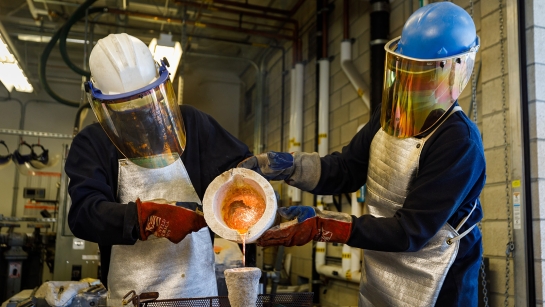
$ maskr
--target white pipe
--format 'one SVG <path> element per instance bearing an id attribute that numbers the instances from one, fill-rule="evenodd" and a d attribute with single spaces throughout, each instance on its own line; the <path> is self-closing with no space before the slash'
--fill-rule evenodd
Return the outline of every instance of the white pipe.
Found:
<path id="1" fill-rule="evenodd" d="M 351 83 L 355 88 L 358 94 L 362 99 L 366 107 L 370 110 L 370 91 L 369 87 L 365 82 L 353 63 L 351 53 L 352 44 L 350 40 L 345 40 L 341 42 L 341 65 L 342 69 L 349 79 Z"/>
<path id="2" fill-rule="evenodd" d="M 303 63 L 297 63 L 292 71 L 292 78 L 295 80 L 291 82 L 293 86 L 291 99 L 292 97 L 290 120 L 290 127 L 289 152 L 298 152 L 302 151 L 303 125 L 303 84 L 304 78 Z M 292 202 L 301 202 L 301 190 L 290 186 L 290 194 Z"/>
<path id="3" fill-rule="evenodd" d="M 342 258 L 341 262 L 342 270 L 342 276 L 349 277 L 351 276 L 351 249 L 352 249 L 349 245 L 345 244 L 343 244 L 342 251 Z"/>
<path id="4" fill-rule="evenodd" d="M 29 9 L 30 12 L 37 25 L 40 25 L 39 15 L 44 15 L 49 16 L 49 12 L 47 10 L 41 9 L 37 9 L 34 5 L 34 4 L 33 0 L 27 0 L 27 2 Z"/>
<path id="5" fill-rule="evenodd" d="M 328 136 L 329 130 L 329 87 L 330 65 L 329 59 L 320 59 L 319 62 L 319 96 L 318 135 L 318 154 L 322 157 L 328 154 L 329 148 Z"/>

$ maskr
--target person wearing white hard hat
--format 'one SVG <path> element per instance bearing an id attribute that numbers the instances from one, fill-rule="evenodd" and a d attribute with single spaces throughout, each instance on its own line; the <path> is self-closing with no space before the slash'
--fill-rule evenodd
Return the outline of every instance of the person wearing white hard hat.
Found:
<path id="1" fill-rule="evenodd" d="M 68 189 L 72 202 L 68 218 L 70 228 L 76 237 L 98 243 L 101 254 L 101 280 L 108 289 L 108 305 L 120 306 L 125 295 L 133 289 L 137 294 L 144 292 L 159 292 L 160 299 L 217 296 L 217 288 L 214 269 L 213 236 L 206 225 L 202 212 L 201 200 L 209 183 L 217 176 L 251 155 L 247 146 L 227 132 L 210 116 L 190 106 L 177 104 L 165 61 L 155 63 L 146 45 L 138 39 L 126 34 L 112 34 L 98 41 L 90 55 L 91 80 L 85 84 L 88 99 L 99 122 L 83 128 L 74 139 L 64 168 L 70 180 Z"/>
<path id="2" fill-rule="evenodd" d="M 476 225 L 483 215 L 479 197 L 486 179 L 486 166 L 481 136 L 477 126 L 462 112 L 457 99 L 471 77 L 479 42 L 472 18 L 464 9 L 450 2 L 438 2 L 421 7 L 412 14 L 404 25 L 401 35 L 386 44 L 385 74 L 381 108 L 377 108 L 370 120 L 341 151 L 321 157 L 316 153 L 263 153 L 245 160 L 240 166 L 258 171 L 269 180 L 285 180 L 288 184 L 318 195 L 333 195 L 355 191 L 366 184 L 365 204 L 370 213 L 355 217 L 343 212 L 322 211 L 311 206 L 296 206 L 278 209 L 282 216 L 293 221 L 267 230 L 257 242 L 262 246 L 282 245 L 286 246 L 303 245 L 311 241 L 342 243 L 363 249 L 359 302 L 359 307 L 392 306 L 477 306 L 478 278 L 482 252 L 481 232 Z"/>

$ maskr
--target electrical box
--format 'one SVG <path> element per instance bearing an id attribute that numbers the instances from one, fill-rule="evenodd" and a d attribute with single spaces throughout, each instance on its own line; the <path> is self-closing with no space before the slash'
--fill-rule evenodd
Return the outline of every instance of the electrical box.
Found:
<path id="1" fill-rule="evenodd" d="M 23 190 L 23 198 L 30 199 L 44 199 L 46 196 L 46 189 L 44 188 L 33 188 L 25 187 Z"/>

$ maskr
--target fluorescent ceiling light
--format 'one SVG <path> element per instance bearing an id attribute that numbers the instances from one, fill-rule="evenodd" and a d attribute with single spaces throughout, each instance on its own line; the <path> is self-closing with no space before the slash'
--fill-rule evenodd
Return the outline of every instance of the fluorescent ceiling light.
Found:
<path id="1" fill-rule="evenodd" d="M 16 36 L 18 37 L 18 39 L 22 41 L 39 42 L 46 43 L 50 41 L 51 37 L 51 36 L 32 35 L 20 34 Z M 84 40 L 67 38 L 66 41 L 72 43 L 83 44 L 87 41 Z"/>
<path id="2" fill-rule="evenodd" d="M 4 41 L 0 33 L 0 80 L 10 92 L 15 88 L 16 91 L 25 92 L 29 93 L 33 91 L 33 88 L 25 74 L 7 45 Z"/>
<path id="3" fill-rule="evenodd" d="M 160 34 L 159 41 L 155 38 L 152 39 L 149 45 L 149 48 L 153 56 L 155 61 L 159 63 L 165 57 L 167 58 L 170 67 L 168 68 L 170 75 L 171 82 L 176 74 L 176 73 L 182 54 L 182 48 L 180 43 L 172 41 L 172 35 L 168 34 Z"/>

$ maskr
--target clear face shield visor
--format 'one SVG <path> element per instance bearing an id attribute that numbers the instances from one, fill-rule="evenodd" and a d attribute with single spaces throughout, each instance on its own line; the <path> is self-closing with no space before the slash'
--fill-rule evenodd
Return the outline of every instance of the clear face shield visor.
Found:
<path id="1" fill-rule="evenodd" d="M 176 101 L 176 96 L 165 65 L 159 67 L 159 78 L 147 86 L 137 90 L 123 94 L 109 95 L 104 94 L 90 82 L 85 83 L 88 100 L 100 124 L 113 143 L 125 157 L 137 165 L 148 168 L 159 168 L 170 165 L 182 155 L 186 142 L 185 130 L 179 106 Z"/>
<path id="2" fill-rule="evenodd" d="M 404 56 L 395 52 L 400 36 L 385 45 L 386 54 L 384 83 L 382 100 L 381 121 L 382 129 L 390 135 L 401 138 L 416 136 L 426 131 L 442 118 L 457 99 L 470 79 L 475 62 L 476 53 L 479 47 L 479 43 L 466 52 L 458 55 L 437 59 L 418 59 Z"/>

